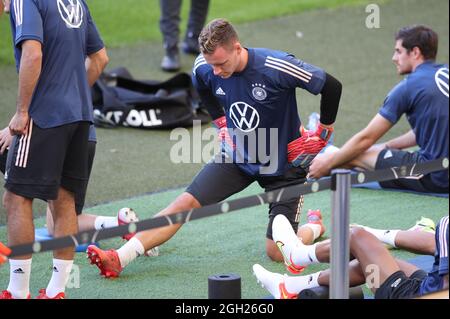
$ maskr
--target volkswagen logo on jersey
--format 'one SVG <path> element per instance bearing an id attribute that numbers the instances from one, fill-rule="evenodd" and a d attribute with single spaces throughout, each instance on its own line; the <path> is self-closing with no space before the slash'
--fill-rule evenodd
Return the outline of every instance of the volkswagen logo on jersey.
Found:
<path id="1" fill-rule="evenodd" d="M 260 84 L 252 84 L 253 87 L 252 92 L 253 97 L 257 100 L 260 101 L 264 100 L 267 96 L 267 93 L 265 89 L 264 90 L 265 86 Z"/>
<path id="2" fill-rule="evenodd" d="M 448 98 L 449 96 L 449 72 L 448 68 L 440 68 L 435 74 L 435 81 L 437 86 L 442 93 Z"/>
<path id="3" fill-rule="evenodd" d="M 255 108 L 244 102 L 236 102 L 231 105 L 229 113 L 232 120 L 235 126 L 244 132 L 250 132 L 256 129 L 259 124 L 260 118 L 259 114 Z"/>
<path id="4" fill-rule="evenodd" d="M 68 28 L 78 28 L 81 26 L 83 19 L 83 9 L 81 3 L 77 0 L 57 0 L 58 11 L 59 11 L 61 17 L 65 22 Z"/>

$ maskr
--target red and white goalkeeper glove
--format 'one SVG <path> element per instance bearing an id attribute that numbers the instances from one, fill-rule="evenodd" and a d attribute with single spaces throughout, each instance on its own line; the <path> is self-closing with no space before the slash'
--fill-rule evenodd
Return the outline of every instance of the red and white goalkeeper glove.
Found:
<path id="1" fill-rule="evenodd" d="M 221 146 L 225 151 L 230 152 L 234 151 L 236 149 L 236 145 L 234 144 L 232 139 L 230 136 L 228 131 L 226 118 L 227 117 L 223 116 L 213 121 L 214 124 L 218 130 L 218 136 L 220 143 L 221 141 Z"/>
<path id="2" fill-rule="evenodd" d="M 297 167 L 301 167 L 307 170 L 315 156 L 320 153 L 322 149 L 326 146 L 333 132 L 332 126 L 326 127 L 321 124 L 318 125 L 317 132 L 307 131 L 301 126 L 301 136 L 288 144 L 288 162 Z"/>
<path id="3" fill-rule="evenodd" d="M 0 264 L 4 263 L 7 259 L 6 256 L 8 256 L 11 252 L 11 250 L 3 244 L 0 241 Z"/>

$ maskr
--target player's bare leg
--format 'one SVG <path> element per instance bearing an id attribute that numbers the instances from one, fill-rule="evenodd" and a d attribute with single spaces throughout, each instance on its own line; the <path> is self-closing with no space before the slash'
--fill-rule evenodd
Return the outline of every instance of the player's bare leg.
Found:
<path id="1" fill-rule="evenodd" d="M 50 209 L 52 213 L 54 224 L 54 237 L 60 237 L 76 234 L 78 229 L 77 222 L 77 218 L 75 210 L 75 203 L 73 193 L 61 187 L 58 189 L 58 196 L 56 200 L 49 201 Z M 60 299 L 65 298 L 65 287 L 73 265 L 74 251 L 74 246 L 66 248 L 55 250 L 53 254 L 53 271 L 52 276 L 47 288 L 41 290 L 38 299 Z"/>
<path id="2" fill-rule="evenodd" d="M 78 231 L 81 232 L 91 230 L 95 228 L 95 220 L 96 220 L 98 216 L 89 214 L 81 213 L 83 214 L 78 215 L 77 220 L 78 218 Z M 46 221 L 47 229 L 48 233 L 52 236 L 54 236 L 54 224 L 52 214 L 49 207 L 47 205 L 46 214 Z"/>
<path id="3" fill-rule="evenodd" d="M 6 189 L 3 199 L 3 204 L 7 211 L 8 216 L 7 220 L 8 232 L 8 244 L 11 246 L 29 243 L 34 241 L 34 227 L 32 213 L 32 200 L 15 194 Z M 6 290 L 2 292 L 1 297 L 6 298 L 24 299 L 29 297 L 29 286 L 31 271 L 31 254 L 14 257 L 15 258 L 9 260 L 10 266 L 10 279 L 9 284 Z"/>
<path id="4" fill-rule="evenodd" d="M 100 274 L 108 278 L 118 277 L 122 270 L 132 261 L 151 249 L 169 240 L 180 228 L 182 224 L 175 224 L 168 226 L 139 232 L 124 245 L 117 250 L 104 251 L 93 245 L 89 246 L 87 250 L 88 257 L 93 265 L 94 263 L 100 270 Z M 201 207 L 200 203 L 191 194 L 184 192 L 173 202 L 166 208 L 154 216 L 156 217 L 170 215 L 184 211 L 188 211 L 192 209 Z"/>
<path id="5" fill-rule="evenodd" d="M 376 165 L 377 158 L 381 151 L 385 149 L 385 144 L 375 144 L 362 154 L 356 158 L 345 165 L 346 168 L 360 168 L 366 170 L 374 170 Z"/>
<path id="6" fill-rule="evenodd" d="M 178 230 L 181 226 L 181 224 L 174 224 L 174 225 L 153 229 L 146 231 L 139 232 L 135 236 L 142 244 L 146 251 L 165 242 L 169 240 Z M 190 193 L 184 192 L 179 196 L 167 207 L 154 216 L 157 217 L 174 214 L 184 211 L 188 211 L 195 208 L 200 208 L 201 206 L 197 199 L 194 198 Z"/>
<path id="7" fill-rule="evenodd" d="M 76 234 L 78 230 L 77 218 L 75 210 L 74 197 L 72 193 L 61 187 L 60 186 L 58 193 L 58 198 L 49 202 L 54 222 L 54 233 L 55 237 L 61 237 L 69 235 Z M 74 247 L 70 247 L 54 251 L 54 258 L 69 260 L 72 260 L 74 256 Z"/>
<path id="8" fill-rule="evenodd" d="M 3 204 L 7 211 L 8 215 L 7 223 L 8 229 L 8 245 L 11 246 L 33 242 L 34 240 L 34 227 L 32 213 L 32 200 L 15 194 L 7 190 L 6 189 L 3 199 Z M 16 259 L 27 259 L 31 258 L 31 254 L 27 255 L 14 257 Z"/>
<path id="9" fill-rule="evenodd" d="M 395 238 L 395 244 L 397 248 L 408 250 L 408 251 L 420 254 L 434 255 L 436 249 L 436 245 L 435 236 L 433 233 L 420 231 L 399 231 Z"/>

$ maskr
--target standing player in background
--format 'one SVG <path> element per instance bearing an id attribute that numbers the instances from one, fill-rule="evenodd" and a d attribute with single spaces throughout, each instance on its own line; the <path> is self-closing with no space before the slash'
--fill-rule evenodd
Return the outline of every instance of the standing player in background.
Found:
<path id="1" fill-rule="evenodd" d="M 93 229 L 99 230 L 100 229 L 118 226 L 120 225 L 138 221 L 137 217 L 132 210 L 124 208 L 118 211 L 118 215 L 113 217 L 109 216 L 100 216 L 82 213 L 84 205 L 87 188 L 87 182 L 85 185 L 85 189 L 75 195 L 75 206 L 78 218 L 78 231 L 85 231 Z M 6 168 L 6 161 L 9 147 L 12 141 L 12 136 L 9 131 L 9 127 L 0 131 L 0 170 L 4 175 Z M 94 125 L 91 125 L 89 130 L 88 161 L 88 165 L 89 177 L 92 168 L 96 147 L 96 133 Z M 53 236 L 54 234 L 54 226 L 52 214 L 50 210 L 50 206 L 47 206 L 46 217 L 48 233 Z M 10 0 L 3 0 L 0 4 L 1 9 L 6 13 L 9 13 L 10 9 Z M 86 63 L 86 68 L 88 68 L 90 63 L 90 58 L 87 56 Z M 92 77 L 90 84 L 91 87 L 95 81 Z M 124 239 L 128 240 L 131 235 L 125 235 Z"/>
<path id="2" fill-rule="evenodd" d="M 334 168 L 342 166 L 358 167 L 365 169 L 381 169 L 419 163 L 449 156 L 449 74 L 448 65 L 435 63 L 438 47 L 438 35 L 430 28 L 420 25 L 401 28 L 395 36 L 395 49 L 392 60 L 396 64 L 398 75 L 409 75 L 395 86 L 387 96 L 379 112 L 366 127 L 349 140 L 340 150 L 334 153 L 322 154 L 315 158 L 310 168 L 310 177 L 319 178 L 327 174 Z M 379 183 L 384 188 L 398 188 L 424 192 L 448 193 L 449 189 L 448 171 L 440 171 L 423 176 L 408 177 Z M 412 129 L 403 135 L 381 144 L 373 145 L 394 126 L 404 113 Z M 411 152 L 404 149 L 417 145 L 421 148 L 417 151 Z"/>
<path id="3" fill-rule="evenodd" d="M 4 244 L 0 242 L 0 265 L 4 263 L 7 259 L 6 256 L 10 254 L 10 252 L 9 248 L 4 245 Z M 0 17 L 2 16 L 3 12 L 9 12 L 9 0 L 3 0 L 1 1 L 0 2 Z M 7 7 L 6 11 L 5 9 L 5 3 Z"/>
<path id="4" fill-rule="evenodd" d="M 273 190 L 305 182 L 309 162 L 326 144 L 332 133 L 342 90 L 340 82 L 320 68 L 306 63 L 287 53 L 268 49 L 243 48 L 233 26 L 225 19 L 217 19 L 209 23 L 200 34 L 199 41 L 202 54 L 196 59 L 193 71 L 193 82 L 216 125 L 224 141 L 223 145 L 228 144 L 217 157 L 204 166 L 184 193 L 156 216 L 168 215 L 219 202 L 240 191 L 256 181 L 267 191 Z M 175 224 L 169 226 L 140 232 L 126 244 L 117 250 L 104 251 L 94 246 L 88 247 L 88 256 L 99 268 L 103 276 L 117 277 L 125 266 L 145 251 L 167 241 L 177 232 L 181 225 Z M 286 215 L 296 233 L 304 197 L 300 197 L 273 203 L 269 206 L 269 221 L 266 236 L 266 253 L 272 260 L 283 261 L 282 256 L 272 238 L 271 229 L 273 218 L 279 214 Z M 301 123 L 298 114 L 296 98 L 296 88 L 302 88 L 315 95 L 321 94 L 321 123 L 316 133 L 300 130 Z M 323 231 L 320 214 L 311 212 L 309 226 L 316 239 Z M 265 149 L 264 155 L 256 150 Z M 255 143 L 246 142 L 247 137 Z"/>
<path id="5" fill-rule="evenodd" d="M 178 44 L 180 31 L 180 16 L 182 0 L 159 0 L 161 13 L 159 24 L 163 38 L 165 54 L 162 60 L 161 65 L 162 70 L 169 72 L 177 72 L 181 66 Z M 205 23 L 208 12 L 209 4 L 209 0 L 190 0 L 190 5 L 189 18 L 184 39 L 182 43 L 182 49 L 184 53 L 197 55 L 199 54 L 198 37 Z"/>
<path id="6" fill-rule="evenodd" d="M 83 212 L 88 183 L 85 183 L 84 188 L 75 194 L 75 209 L 77 214 L 78 230 L 80 232 L 94 229 L 98 230 L 106 228 L 114 227 L 132 222 L 137 222 L 138 218 L 134 211 L 129 208 L 121 208 L 116 216 L 105 216 L 88 214 Z M 0 170 L 4 175 L 6 166 L 6 162 L 8 154 L 8 149 L 12 141 L 12 136 L 9 131 L 8 127 L 0 131 Z M 90 177 L 91 171 L 95 155 L 96 145 L 96 140 L 95 127 L 91 124 L 88 145 L 88 172 Z M 46 216 L 46 220 L 48 233 L 52 236 L 54 235 L 54 226 L 52 214 L 50 210 L 50 205 L 47 205 Z M 132 234 L 124 235 L 124 239 L 128 240 L 131 238 Z"/>
<path id="7" fill-rule="evenodd" d="M 8 214 L 8 241 L 10 246 L 34 242 L 34 228 L 32 214 L 32 200 L 37 198 L 48 201 L 53 215 L 55 236 L 66 236 L 77 232 L 74 195 L 84 189 L 88 179 L 88 146 L 89 128 L 92 122 L 92 104 L 89 87 L 100 75 L 108 61 L 105 49 L 85 2 L 81 0 L 68 1 L 34 0 L 27 1 L 17 0 L 11 4 L 10 13 L 16 63 L 19 74 L 18 95 L 16 112 L 9 124 L 10 133 L 15 136 L 10 147 L 5 174 L 5 192 L 3 200 Z M 74 249 L 73 247 L 54 251 L 52 277 L 46 289 L 40 290 L 38 298 L 43 299 L 53 298 L 58 299 L 65 297 L 65 286 L 73 264 Z M 0 299 L 30 298 L 29 283 L 31 271 L 31 254 L 10 259 L 10 281 L 7 289 L 2 292 Z"/>

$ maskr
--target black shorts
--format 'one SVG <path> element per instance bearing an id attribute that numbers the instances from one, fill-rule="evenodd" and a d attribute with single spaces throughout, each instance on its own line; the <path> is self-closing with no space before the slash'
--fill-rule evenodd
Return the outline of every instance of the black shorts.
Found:
<path id="1" fill-rule="evenodd" d="M 62 187 L 75 194 L 80 193 L 80 197 L 86 188 L 89 176 L 88 149 L 89 122 L 78 122 L 47 129 L 40 128 L 31 121 L 26 135 L 15 136 L 9 150 L 6 166 L 5 181 L 5 188 L 12 193 L 31 199 L 53 200 L 57 198 L 58 188 Z"/>
<path id="2" fill-rule="evenodd" d="M 398 271 L 394 273 L 386 279 L 380 287 L 376 290 L 375 295 L 375 299 L 405 299 L 412 298 L 417 296 L 422 282 L 427 275 L 425 271 L 421 270 L 417 270 L 409 277 L 402 271 Z"/>
<path id="3" fill-rule="evenodd" d="M 86 182 L 83 188 L 78 191 L 78 192 L 74 194 L 75 202 L 75 206 L 77 215 L 81 214 L 84 206 L 88 183 Z M 95 155 L 96 147 L 96 141 L 88 141 L 88 169 L 89 177 L 91 172 Z M 5 173 L 7 156 L 8 154 L 8 149 L 2 154 L 0 154 L 0 170 L 3 174 Z"/>
<path id="4" fill-rule="evenodd" d="M 448 193 L 448 188 L 443 188 L 434 184 L 429 174 L 420 178 L 416 177 L 410 177 L 387 181 L 380 182 L 380 187 L 387 188 L 406 189 L 421 192 Z M 410 152 L 394 149 L 385 149 L 380 152 L 377 159 L 375 169 L 384 169 L 392 167 L 397 167 L 419 163 L 419 152 Z"/>
<path id="5" fill-rule="evenodd" d="M 203 167 L 186 190 L 197 199 L 202 206 L 208 205 L 220 202 L 234 194 L 240 192 L 252 183 L 256 181 L 267 191 L 298 184 L 303 184 L 306 180 L 306 172 L 301 168 L 297 167 L 293 167 L 287 170 L 284 175 L 278 176 L 253 177 L 246 174 L 236 165 L 232 163 L 222 163 L 211 161 Z M 290 222 L 295 232 L 297 232 L 300 215 L 303 204 L 303 196 L 291 200 L 274 203 L 269 204 L 269 223 L 267 228 L 266 237 L 272 240 L 272 225 L 274 217 L 279 214 L 285 215 Z"/>

